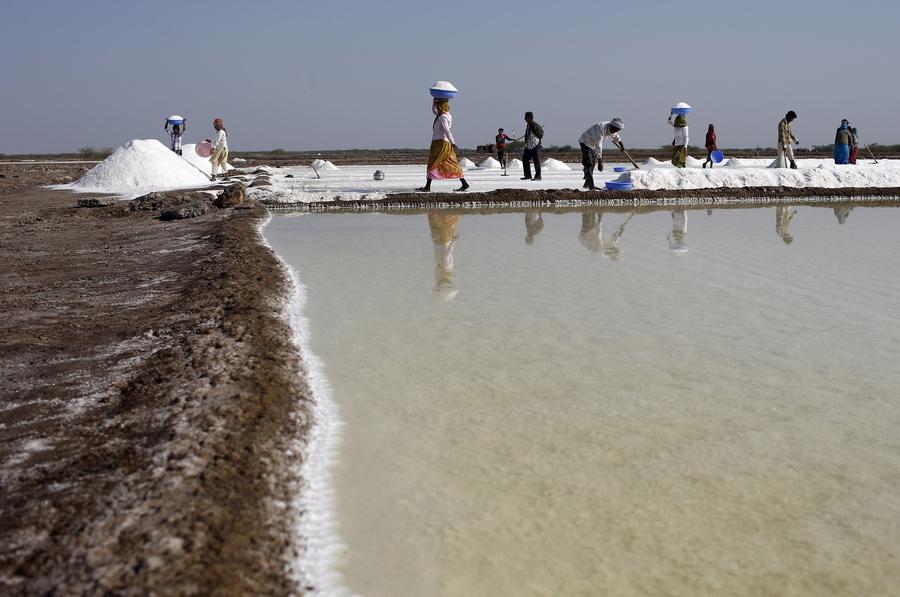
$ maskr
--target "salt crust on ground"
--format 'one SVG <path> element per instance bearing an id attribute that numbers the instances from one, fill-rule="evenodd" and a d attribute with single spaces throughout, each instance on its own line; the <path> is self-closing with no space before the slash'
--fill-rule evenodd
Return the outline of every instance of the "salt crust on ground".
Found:
<path id="1" fill-rule="evenodd" d="M 80 179 L 68 186 L 74 190 L 113 193 L 127 193 L 139 189 L 169 189 L 191 187 L 208 184 L 209 180 L 205 175 L 190 163 L 176 154 L 156 139 L 136 140 L 128 142 L 90 170 Z"/>
<path id="2" fill-rule="evenodd" d="M 641 163 L 641 169 L 627 173 L 639 178 L 653 175 L 636 184 L 634 188 L 676 189 L 760 186 L 815 186 L 900 187 L 900 161 L 886 160 L 875 166 L 861 164 L 855 167 L 827 165 L 827 160 L 809 159 L 797 160 L 801 170 L 767 169 L 770 158 L 760 158 L 756 168 L 718 167 L 704 170 L 697 168 L 676 169 L 670 164 L 651 167 Z M 409 193 L 422 186 L 425 176 L 425 165 L 363 165 L 343 167 L 340 172 L 329 173 L 318 178 L 308 167 L 287 167 L 270 170 L 272 186 L 251 188 L 247 191 L 253 197 L 275 202 L 304 203 L 340 200 L 380 200 L 392 193 Z M 472 192 L 488 192 L 498 189 L 548 190 L 553 189 L 580 189 L 583 184 L 581 167 L 562 171 L 545 170 L 540 181 L 522 181 L 516 173 L 522 171 L 519 160 L 510 160 L 511 176 L 502 177 L 502 169 L 473 169 L 465 173 Z M 595 183 L 601 186 L 607 181 L 624 178 L 613 170 L 613 166 L 626 165 L 608 161 L 604 172 L 594 172 Z M 456 182 L 437 180 L 432 189 L 437 192 L 446 192 L 455 187 Z M 380 168 L 385 174 L 385 180 L 373 181 L 372 172 Z M 654 183 L 661 186 L 643 186 Z"/>

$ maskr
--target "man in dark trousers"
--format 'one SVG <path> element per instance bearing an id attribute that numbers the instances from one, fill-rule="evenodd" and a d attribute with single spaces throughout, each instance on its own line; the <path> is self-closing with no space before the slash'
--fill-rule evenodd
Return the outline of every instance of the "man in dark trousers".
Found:
<path id="1" fill-rule="evenodd" d="M 514 140 L 506 135 L 503 128 L 499 128 L 497 136 L 495 138 L 495 143 L 497 151 L 497 158 L 501 165 L 501 167 L 505 169 L 507 164 L 506 145 L 507 142 L 513 142 Z"/>
<path id="2" fill-rule="evenodd" d="M 522 180 L 541 180 L 541 165 L 540 161 L 541 145 L 541 141 L 544 134 L 543 128 L 534 119 L 533 111 L 525 112 L 524 118 L 526 122 L 526 131 L 524 135 L 525 147 L 522 157 L 524 173 Z M 535 168 L 535 175 L 532 179 L 530 161 L 533 160 Z"/>

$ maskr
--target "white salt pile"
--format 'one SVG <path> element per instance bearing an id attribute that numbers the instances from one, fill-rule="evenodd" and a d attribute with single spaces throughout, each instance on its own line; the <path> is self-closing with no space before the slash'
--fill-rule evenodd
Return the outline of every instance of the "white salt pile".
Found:
<path id="1" fill-rule="evenodd" d="M 673 167 L 672 162 L 664 162 L 656 159 L 652 157 L 649 157 L 640 168 L 646 169 Z"/>
<path id="2" fill-rule="evenodd" d="M 462 158 L 459 162 L 463 170 L 466 170 L 471 169 L 476 167 L 476 163 L 471 160 L 467 158 Z"/>
<path id="3" fill-rule="evenodd" d="M 112 193 L 132 193 L 138 189 L 150 191 L 201 186 L 209 183 L 209 178 L 202 172 L 155 139 L 129 141 L 89 171 L 80 179 L 66 187 L 81 191 Z"/>
<path id="4" fill-rule="evenodd" d="M 492 157 L 488 157 L 478 165 L 479 170 L 491 170 L 500 169 L 501 165 L 499 161 Z"/>
<path id="5" fill-rule="evenodd" d="M 542 163 L 542 168 L 551 171 L 570 171 L 573 169 L 566 164 L 556 159 L 552 158 L 549 158 Z"/>
<path id="6" fill-rule="evenodd" d="M 687 156 L 685 161 L 686 167 L 693 168 L 702 168 L 703 163 L 704 162 L 700 160 L 691 156 Z"/>
<path id="7" fill-rule="evenodd" d="M 523 169 L 523 164 L 521 160 L 517 158 L 511 159 L 513 160 L 508 160 L 507 165 L 507 169 Z"/>
<path id="8" fill-rule="evenodd" d="M 632 171 L 622 174 L 617 180 L 631 182 L 634 189 L 697 189 L 706 188 L 783 187 L 802 188 L 807 187 L 830 188 L 853 187 L 900 187 L 900 165 L 884 163 L 879 165 L 823 165 L 795 170 L 782 168 L 777 169 L 757 168 L 723 168 L 710 170 L 671 168 Z"/>
<path id="9" fill-rule="evenodd" d="M 184 144 L 182 148 L 182 157 L 191 164 L 201 170 L 209 176 L 211 173 L 211 164 L 208 157 L 203 157 L 197 154 L 195 148 L 197 144 Z M 226 170 L 232 170 L 233 166 L 226 164 Z"/>
<path id="10" fill-rule="evenodd" d="M 315 159 L 311 164 L 311 168 L 317 171 L 336 171 L 340 169 L 330 161 L 319 159 Z"/>

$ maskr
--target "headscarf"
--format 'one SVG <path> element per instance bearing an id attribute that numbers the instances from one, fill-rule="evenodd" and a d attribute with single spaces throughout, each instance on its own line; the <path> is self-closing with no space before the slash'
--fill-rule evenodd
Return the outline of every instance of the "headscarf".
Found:
<path id="1" fill-rule="evenodd" d="M 437 114 L 450 113 L 450 108 L 449 99 L 443 98 L 437 98 L 434 102 L 436 108 Z"/>
<path id="2" fill-rule="evenodd" d="M 681 114 L 676 116 L 676 118 L 674 122 L 674 126 L 678 128 L 682 128 L 688 125 L 687 124 L 686 116 Z"/>
<path id="3" fill-rule="evenodd" d="M 714 132 L 714 124 L 710 123 L 708 128 L 708 132 Z"/>

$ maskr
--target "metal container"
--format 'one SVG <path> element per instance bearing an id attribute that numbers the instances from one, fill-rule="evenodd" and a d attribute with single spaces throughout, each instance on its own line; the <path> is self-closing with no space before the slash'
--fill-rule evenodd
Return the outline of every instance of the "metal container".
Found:
<path id="1" fill-rule="evenodd" d="M 373 177 L 375 181 L 379 181 L 384 180 L 385 176 L 383 171 L 379 170 L 376 170 Z"/>

